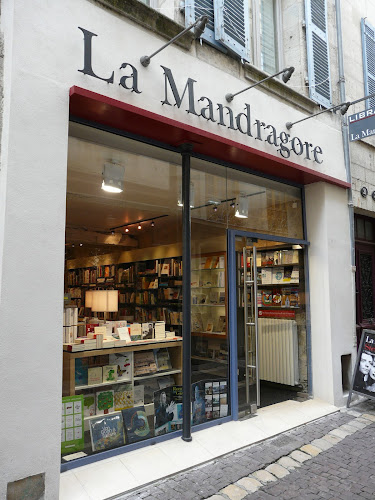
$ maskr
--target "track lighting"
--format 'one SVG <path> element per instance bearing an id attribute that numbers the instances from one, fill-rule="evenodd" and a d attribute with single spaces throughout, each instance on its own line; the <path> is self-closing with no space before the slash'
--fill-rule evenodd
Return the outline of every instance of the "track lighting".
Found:
<path id="1" fill-rule="evenodd" d="M 129 232 L 129 228 L 125 228 L 125 232 L 128 233 Z"/>
<path id="2" fill-rule="evenodd" d="M 151 221 L 151 227 L 154 227 L 155 225 L 154 221 Z"/>
<path id="3" fill-rule="evenodd" d="M 139 224 L 137 228 L 139 229 L 137 230 L 141 230 L 142 228 L 141 224 Z"/>

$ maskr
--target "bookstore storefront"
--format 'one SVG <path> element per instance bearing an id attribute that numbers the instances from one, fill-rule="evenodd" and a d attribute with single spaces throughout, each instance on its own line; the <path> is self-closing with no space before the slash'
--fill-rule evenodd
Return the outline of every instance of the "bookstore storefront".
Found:
<path id="1" fill-rule="evenodd" d="M 77 118 L 70 123 L 68 157 L 63 382 L 62 457 L 63 469 L 86 462 L 85 457 L 116 449 L 121 452 L 173 432 L 175 436 L 191 431 L 183 427 L 184 405 L 188 407 L 188 426 L 213 424 L 255 412 L 257 408 L 296 397 L 298 391 L 308 393 L 304 255 L 303 205 L 301 187 L 253 175 L 241 168 L 205 160 L 196 155 L 131 139 L 123 131 L 110 132 L 98 124 L 84 125 Z M 183 170 L 189 174 L 188 229 L 189 263 L 183 252 L 184 219 Z M 190 300 L 183 306 L 184 279 Z"/>
<path id="2" fill-rule="evenodd" d="M 306 121 L 288 131 L 284 123 L 304 118 L 307 112 L 289 96 L 289 100 L 258 86 L 227 103 L 224 96 L 249 85 L 240 62 L 219 53 L 215 59 L 207 47 L 196 42 L 183 48 L 172 43 L 143 68 L 140 58 L 159 49 L 165 38 L 106 2 L 81 0 L 42 3 L 40 10 L 28 1 L 7 2 L 0 15 L 4 33 L 4 87 L 0 185 L 0 304 L 1 366 L 4 429 L 1 456 L 0 496 L 5 496 L 9 482 L 42 475 L 47 498 L 58 498 L 60 472 L 188 432 L 241 418 L 275 402 L 294 398 L 297 391 L 336 405 L 343 405 L 343 364 L 353 352 L 352 276 L 345 174 L 340 132 L 334 115 Z"/>

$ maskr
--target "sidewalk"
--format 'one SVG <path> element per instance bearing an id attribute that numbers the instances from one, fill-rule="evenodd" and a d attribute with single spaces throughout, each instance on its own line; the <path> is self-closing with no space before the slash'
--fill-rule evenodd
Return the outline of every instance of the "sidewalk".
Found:
<path id="1" fill-rule="evenodd" d="M 217 500 L 287 500 L 295 498 L 299 500 L 340 500 L 375 499 L 375 402 L 366 401 L 348 410 L 345 409 L 267 440 L 221 457 L 204 465 L 166 479 L 124 495 L 113 497 L 119 500 L 198 500 L 202 499 Z"/>
<path id="2" fill-rule="evenodd" d="M 62 473 L 60 483 L 60 500 L 101 500 L 128 492 L 167 477 L 172 476 L 205 463 L 221 474 L 221 468 L 214 465 L 219 457 L 285 432 L 339 410 L 339 409 L 320 400 L 315 399 L 302 402 L 288 401 L 260 409 L 256 417 L 240 421 L 234 421 L 195 432 L 191 443 L 187 443 L 177 438 L 116 456 L 110 459 L 105 460 Z M 222 481 L 213 486 L 199 496 L 182 496 L 174 491 L 174 500 L 187 498 L 205 498 L 220 490 Z M 231 475 L 229 475 L 224 486 L 230 483 Z M 240 451 L 239 458 L 246 452 Z M 151 495 L 150 499 L 159 498 Z M 220 488 L 215 487 L 220 483 Z"/>

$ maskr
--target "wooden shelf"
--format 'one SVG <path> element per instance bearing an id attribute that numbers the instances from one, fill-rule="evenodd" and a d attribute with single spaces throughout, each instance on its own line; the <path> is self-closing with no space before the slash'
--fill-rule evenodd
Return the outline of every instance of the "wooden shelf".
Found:
<path id="1" fill-rule="evenodd" d="M 226 304 L 224 303 L 220 304 L 191 304 L 191 306 L 208 307 L 225 307 Z"/>
<path id="2" fill-rule="evenodd" d="M 200 360 L 204 361 L 213 362 L 215 363 L 228 365 L 228 361 L 226 360 L 217 359 L 209 358 L 194 355 L 190 357 L 195 360 Z"/>
<path id="3" fill-rule="evenodd" d="M 89 389 L 97 387 L 108 386 L 108 385 L 127 384 L 131 383 L 131 380 L 116 380 L 118 381 L 107 382 L 103 382 L 98 384 L 84 385 L 79 386 L 75 386 L 75 391 L 77 391 Z"/>
<path id="4" fill-rule="evenodd" d="M 225 339 L 227 338 L 227 334 L 225 332 L 221 333 L 200 332 L 191 332 L 191 335 L 194 336 L 199 336 L 203 337 L 221 339 Z"/>
<path id="5" fill-rule="evenodd" d="M 134 382 L 137 381 L 145 379 L 153 378 L 157 378 L 163 376 L 178 374 L 182 373 L 180 369 L 175 369 L 177 370 L 170 370 L 159 372 L 137 376 L 135 374 L 134 378 Z"/>

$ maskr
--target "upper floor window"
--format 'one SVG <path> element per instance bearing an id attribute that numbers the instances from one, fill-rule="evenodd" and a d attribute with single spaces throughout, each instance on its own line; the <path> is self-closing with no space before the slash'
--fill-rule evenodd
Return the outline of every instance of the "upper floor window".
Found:
<path id="1" fill-rule="evenodd" d="M 185 13 L 186 25 L 191 25 L 200 15 L 207 15 L 209 20 L 202 38 L 212 45 L 223 51 L 229 51 L 240 56 L 242 60 L 250 62 L 271 75 L 279 70 L 281 45 L 279 38 L 280 28 L 280 0 L 251 0 L 251 13 L 250 9 L 249 0 L 186 0 Z M 252 13 L 252 24 L 250 21 Z"/>
<path id="2" fill-rule="evenodd" d="M 327 0 L 305 0 L 305 12 L 306 34 L 308 68 L 309 94 L 310 98 L 323 106 L 328 108 L 332 105 L 331 90 L 330 73 L 329 69 L 330 65 L 329 58 L 328 32 L 327 13 Z"/>
<path id="3" fill-rule="evenodd" d="M 365 95 L 375 94 L 375 32 L 374 28 L 370 25 L 366 19 L 361 19 L 362 42 L 363 62 L 365 93 Z M 366 100 L 366 108 L 375 107 L 375 97 Z"/>

